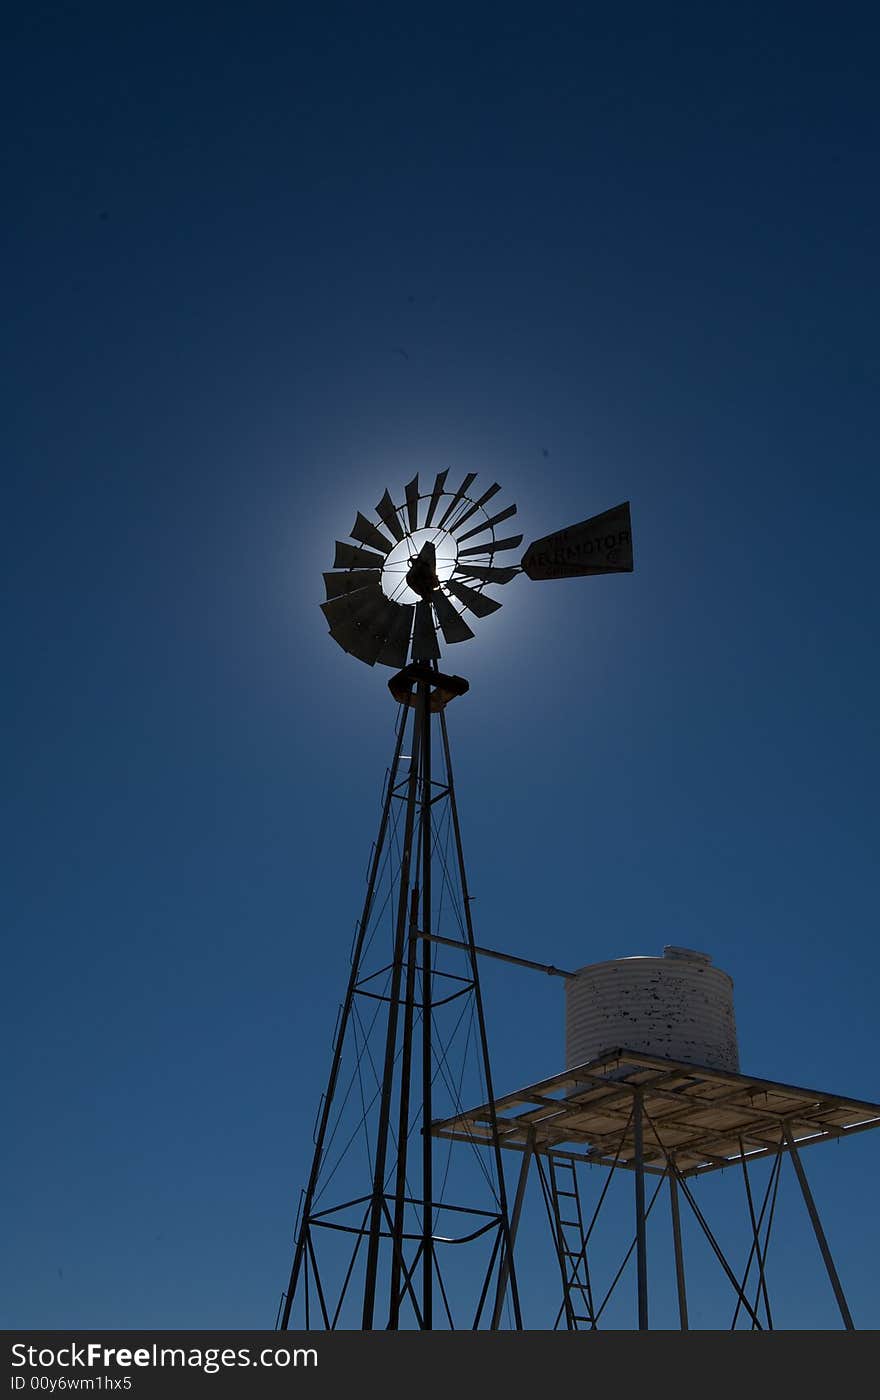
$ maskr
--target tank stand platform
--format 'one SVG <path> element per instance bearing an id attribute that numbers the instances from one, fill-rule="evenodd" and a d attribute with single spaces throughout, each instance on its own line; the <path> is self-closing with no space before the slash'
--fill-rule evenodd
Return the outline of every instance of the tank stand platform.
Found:
<path id="1" fill-rule="evenodd" d="M 800 1148 L 880 1127 L 880 1105 L 740 1074 L 641 1054 L 636 1050 L 609 1050 L 597 1059 L 494 1100 L 502 1146 L 517 1151 L 551 1149 L 585 1162 L 633 1169 L 636 1163 L 634 1098 L 642 1099 L 642 1156 L 645 1172 L 663 1176 L 672 1157 L 681 1176 L 695 1176 L 733 1166 L 744 1155 L 750 1160 L 788 1150 L 790 1140 Z M 431 1125 L 435 1137 L 458 1138 L 468 1142 L 490 1140 L 491 1105 L 483 1105 Z"/>
<path id="2" fill-rule="evenodd" d="M 644 1172 L 664 1175 L 671 1157 L 680 1176 L 697 1175 L 735 1165 L 744 1155 L 750 1160 L 788 1150 L 791 1140 L 799 1147 L 846 1136 L 880 1126 L 880 1105 L 731 1072 L 650 1056 L 623 1048 L 610 1050 L 590 1062 L 497 1099 L 494 1104 L 502 1148 L 555 1152 L 589 1163 L 633 1169 L 636 1156 L 634 1099 L 641 1099 Z M 431 1125 L 434 1136 L 471 1141 L 489 1140 L 490 1105 L 483 1105 Z"/>
<path id="3" fill-rule="evenodd" d="M 880 1125 L 880 1105 L 621 1048 L 603 1052 L 598 1058 L 479 1107 L 431 1124 L 433 1136 L 490 1145 L 495 1121 L 501 1147 L 522 1153 L 511 1228 L 511 1247 L 516 1239 L 530 1166 L 535 1161 L 563 1286 L 554 1328 L 564 1322 L 568 1330 L 596 1329 L 632 1253 L 636 1253 L 638 1329 L 647 1330 L 649 1312 L 646 1225 L 664 1180 L 668 1183 L 680 1327 L 689 1328 L 679 1199 L 693 1212 L 736 1296 L 731 1328 L 774 1329 L 765 1265 L 782 1163 L 789 1155 L 845 1329 L 853 1330 L 854 1324 L 800 1158 L 800 1147 L 849 1136 Z M 738 1163 L 745 1185 L 750 1246 L 744 1269 L 737 1270 L 725 1256 L 687 1180 Z M 590 1238 L 615 1169 L 635 1174 L 635 1234 L 604 1297 L 599 1291 Z M 608 1167 L 609 1176 L 588 1224 L 577 1169 L 579 1163 Z M 767 1156 L 774 1159 L 762 1204 L 753 1194 L 748 1163 Z M 505 1274 L 496 1300 L 495 1319 L 503 1309 Z M 647 1200 L 646 1177 L 658 1178 Z"/>

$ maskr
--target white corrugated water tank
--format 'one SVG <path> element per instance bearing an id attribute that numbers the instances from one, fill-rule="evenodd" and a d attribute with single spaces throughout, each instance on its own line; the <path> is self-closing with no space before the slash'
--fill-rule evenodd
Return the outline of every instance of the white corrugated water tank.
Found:
<path id="1" fill-rule="evenodd" d="M 733 981 L 728 974 L 713 966 L 709 954 L 667 945 L 661 957 L 635 956 L 585 966 L 566 982 L 566 1068 L 585 1064 L 610 1049 L 626 1048 L 648 1054 L 717 1069 L 739 1071 L 739 1061 L 733 1003 Z"/>

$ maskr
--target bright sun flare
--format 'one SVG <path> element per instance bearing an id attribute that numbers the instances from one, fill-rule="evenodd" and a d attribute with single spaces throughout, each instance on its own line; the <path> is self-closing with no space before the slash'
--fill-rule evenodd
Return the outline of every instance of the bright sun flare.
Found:
<path id="1" fill-rule="evenodd" d="M 446 531 L 433 528 L 421 528 L 406 537 L 387 555 L 382 571 L 381 586 L 386 596 L 396 602 L 403 604 L 414 604 L 420 601 L 419 596 L 406 584 L 406 575 L 412 563 L 425 543 L 430 540 L 435 546 L 437 577 L 442 584 L 452 577 L 457 560 L 457 549 L 454 537 Z"/>

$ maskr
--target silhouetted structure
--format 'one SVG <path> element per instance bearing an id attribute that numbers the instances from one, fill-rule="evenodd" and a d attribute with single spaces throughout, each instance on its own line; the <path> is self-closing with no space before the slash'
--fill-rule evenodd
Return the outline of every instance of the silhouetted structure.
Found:
<path id="1" fill-rule="evenodd" d="M 445 711 L 452 699 L 467 692 L 467 681 L 439 672 L 438 628 L 449 645 L 474 636 L 463 613 L 482 619 L 501 607 L 486 588 L 510 583 L 519 572 L 534 579 L 632 570 L 628 504 L 531 545 L 519 565 L 497 566 L 495 556 L 521 545 L 522 535 L 498 539 L 495 528 L 517 512 L 514 505 L 489 514 L 487 507 L 501 489 L 496 482 L 480 495 L 470 494 L 476 475 L 470 472 L 456 491 L 447 490 L 444 470 L 424 495 L 415 476 L 397 507 L 386 490 L 376 509 L 378 524 L 358 512 L 349 543 L 337 542 L 334 571 L 324 574 L 327 600 L 322 606 L 334 641 L 361 661 L 401 668 L 388 685 L 400 708 L 394 753 L 385 784 L 379 832 L 372 852 L 364 906 L 352 944 L 350 974 L 333 1041 L 331 1070 L 317 1118 L 312 1169 L 300 1202 L 291 1277 L 279 1311 L 280 1326 L 352 1327 L 522 1326 L 497 1122 L 489 1109 L 488 1132 L 440 1162 L 432 1121 L 460 1113 L 472 1092 L 493 1102 L 490 1064 Z M 454 1265 L 463 1245 L 468 1247 L 467 1268 Z"/>

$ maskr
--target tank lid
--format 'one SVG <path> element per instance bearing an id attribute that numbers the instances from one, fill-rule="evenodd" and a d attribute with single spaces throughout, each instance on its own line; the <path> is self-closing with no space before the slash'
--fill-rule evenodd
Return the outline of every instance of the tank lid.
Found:
<path id="1" fill-rule="evenodd" d="M 674 945 L 664 945 L 663 952 L 664 958 L 691 962 L 706 965 L 711 965 L 712 959 L 709 954 L 691 949 Z"/>

